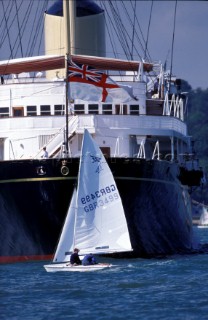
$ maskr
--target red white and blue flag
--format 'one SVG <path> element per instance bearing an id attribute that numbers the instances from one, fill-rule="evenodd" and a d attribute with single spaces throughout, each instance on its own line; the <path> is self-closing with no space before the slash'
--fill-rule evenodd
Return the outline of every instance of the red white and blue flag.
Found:
<path id="1" fill-rule="evenodd" d="M 130 87 L 126 86 L 121 86 L 112 80 L 108 75 L 101 71 L 89 66 L 77 64 L 71 61 L 68 66 L 68 82 L 70 83 L 69 88 L 69 99 L 77 99 L 89 101 L 95 101 L 119 103 L 124 103 L 134 99 L 130 92 Z"/>

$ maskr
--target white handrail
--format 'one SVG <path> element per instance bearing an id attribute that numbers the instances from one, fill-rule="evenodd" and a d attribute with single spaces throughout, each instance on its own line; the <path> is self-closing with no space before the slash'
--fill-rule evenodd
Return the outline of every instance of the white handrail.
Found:
<path id="1" fill-rule="evenodd" d="M 59 129 L 57 133 L 53 136 L 45 146 L 48 152 L 49 158 L 53 156 L 57 151 L 61 149 L 61 147 L 63 144 L 64 140 L 64 136 L 66 125 L 65 125 Z M 78 125 L 78 116 L 73 116 L 69 118 L 68 125 L 69 126 L 68 137 L 70 137 L 75 131 Z M 38 152 L 33 158 L 38 159 L 36 158 L 41 158 L 42 151 L 42 147 Z"/>

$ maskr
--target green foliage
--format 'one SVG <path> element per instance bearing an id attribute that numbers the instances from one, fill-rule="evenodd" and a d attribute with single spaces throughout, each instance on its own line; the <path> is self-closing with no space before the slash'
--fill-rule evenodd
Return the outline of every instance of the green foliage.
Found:
<path id="1" fill-rule="evenodd" d="M 195 143 L 194 145 L 197 156 L 199 158 L 199 162 L 204 171 L 206 176 L 208 172 L 208 89 L 204 90 L 198 88 L 195 90 L 188 90 L 187 86 L 186 89 L 189 93 L 188 96 L 188 100 L 186 114 L 186 119 L 188 126 L 188 132 L 190 136 L 192 136 Z M 204 201 L 208 204 L 208 180 L 207 185 L 203 187 L 200 191 L 195 192 L 194 197 L 199 201 Z M 183 84 L 186 85 L 187 83 L 183 81 Z"/>

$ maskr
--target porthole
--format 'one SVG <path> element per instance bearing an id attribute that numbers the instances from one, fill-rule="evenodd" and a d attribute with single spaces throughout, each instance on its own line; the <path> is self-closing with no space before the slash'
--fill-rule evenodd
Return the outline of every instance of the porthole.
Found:
<path id="1" fill-rule="evenodd" d="M 62 176 L 63 175 L 65 176 L 69 174 L 69 168 L 67 166 L 62 166 L 61 169 Z"/>

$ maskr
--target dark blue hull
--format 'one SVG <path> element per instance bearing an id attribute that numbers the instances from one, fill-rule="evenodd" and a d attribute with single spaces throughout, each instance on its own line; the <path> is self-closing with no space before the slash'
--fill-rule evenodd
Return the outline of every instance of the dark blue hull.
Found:
<path id="1" fill-rule="evenodd" d="M 47 258 L 53 254 L 55 250 L 63 224 L 72 193 L 77 178 L 79 162 L 78 158 L 65 161 L 58 159 L 42 160 L 5 161 L 0 163 L 0 257 L 0 262 L 7 262 L 28 259 L 40 259 Z M 179 180 L 180 173 L 177 165 L 166 161 L 150 161 L 135 159 L 113 159 L 108 160 L 122 198 L 130 234 L 131 241 L 134 251 L 134 255 L 140 257 L 154 256 L 162 254 L 170 254 L 184 252 L 192 248 L 192 223 L 190 199 L 186 188 L 182 186 Z"/>

